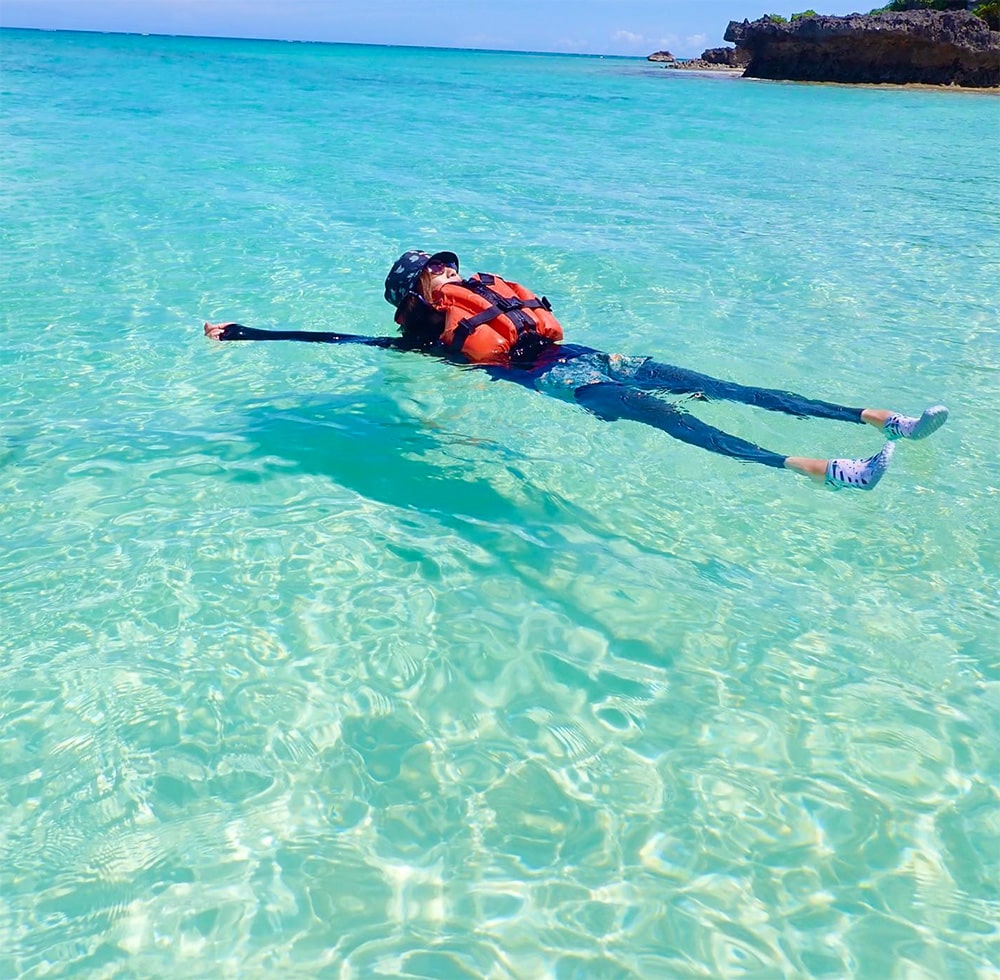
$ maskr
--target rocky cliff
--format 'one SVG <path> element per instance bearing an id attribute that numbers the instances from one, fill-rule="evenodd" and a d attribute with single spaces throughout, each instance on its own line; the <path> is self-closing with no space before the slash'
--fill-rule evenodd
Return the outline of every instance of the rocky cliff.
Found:
<path id="1" fill-rule="evenodd" d="M 921 10 L 864 15 L 802 17 L 790 22 L 775 22 L 766 17 L 756 21 L 730 22 L 724 39 L 749 52 L 750 59 L 744 75 L 757 78 L 831 82 L 953 85 L 977 88 L 1000 87 L 1000 32 L 992 32 L 985 21 L 966 11 Z"/>

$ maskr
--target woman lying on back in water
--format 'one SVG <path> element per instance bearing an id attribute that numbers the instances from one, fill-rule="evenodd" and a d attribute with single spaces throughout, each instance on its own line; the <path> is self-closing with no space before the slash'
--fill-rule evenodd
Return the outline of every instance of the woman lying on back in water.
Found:
<path id="1" fill-rule="evenodd" d="M 653 426 L 680 440 L 734 458 L 798 472 L 836 488 L 872 489 L 885 473 L 895 446 L 887 441 L 876 455 L 863 459 L 826 459 L 779 455 L 710 426 L 673 404 L 649 393 L 658 392 L 747 403 L 774 412 L 872 425 L 890 440 L 925 438 L 943 425 L 949 414 L 944 406 L 929 407 L 918 417 L 908 417 L 882 409 L 844 407 L 779 390 L 750 387 L 714 378 L 643 357 L 609 354 L 585 346 L 562 344 L 563 332 L 547 300 L 497 276 L 479 273 L 463 281 L 457 256 L 451 252 L 408 251 L 392 266 L 385 283 L 385 299 L 395 307 L 400 337 L 374 337 L 303 331 L 264 331 L 232 323 L 204 325 L 206 335 L 215 340 L 294 340 L 333 343 L 355 343 L 448 356 L 483 367 L 495 377 L 514 381 L 550 394 L 571 398 L 605 421 L 627 419 Z"/>

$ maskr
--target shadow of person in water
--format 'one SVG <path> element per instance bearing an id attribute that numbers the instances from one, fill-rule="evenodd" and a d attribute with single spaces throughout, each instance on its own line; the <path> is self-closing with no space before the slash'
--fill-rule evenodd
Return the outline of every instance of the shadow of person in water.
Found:
<path id="1" fill-rule="evenodd" d="M 532 486 L 517 468 L 518 454 L 507 448 L 443 429 L 434 429 L 402 411 L 395 401 L 368 392 L 362 405 L 348 397 L 329 396 L 305 400 L 296 405 L 254 404 L 244 414 L 245 425 L 239 435 L 254 446 L 252 455 L 281 461 L 276 468 L 324 476 L 365 499 L 441 517 L 448 515 L 483 521 L 510 518 L 512 501 L 497 491 L 474 464 L 480 454 L 490 457 L 490 466 L 495 468 L 498 456 L 519 481 L 520 496 L 529 498 L 526 514 L 523 499 L 516 502 L 522 517 L 542 516 L 567 504 Z"/>

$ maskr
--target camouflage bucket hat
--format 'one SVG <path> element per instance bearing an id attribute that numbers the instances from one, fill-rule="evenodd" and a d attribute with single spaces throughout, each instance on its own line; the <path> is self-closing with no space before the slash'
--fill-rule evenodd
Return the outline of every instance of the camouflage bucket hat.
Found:
<path id="1" fill-rule="evenodd" d="M 438 260 L 459 270 L 459 260 L 455 253 L 447 251 L 437 252 L 432 255 L 420 250 L 412 250 L 404 253 L 393 265 L 385 281 L 385 299 L 397 310 L 408 294 L 412 292 L 421 273 L 428 262 Z"/>

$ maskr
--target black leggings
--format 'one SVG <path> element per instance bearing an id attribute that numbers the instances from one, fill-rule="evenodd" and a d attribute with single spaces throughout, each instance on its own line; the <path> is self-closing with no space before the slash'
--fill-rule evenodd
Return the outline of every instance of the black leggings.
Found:
<path id="1" fill-rule="evenodd" d="M 614 379 L 607 382 L 588 384 L 576 389 L 575 396 L 579 403 L 604 420 L 628 419 L 655 427 L 682 441 L 730 457 L 783 469 L 787 457 L 763 448 L 707 424 L 675 405 L 649 394 L 651 390 L 738 402 L 798 417 L 812 417 L 863 424 L 860 408 L 852 408 L 812 399 L 787 391 L 752 387 L 718 379 L 674 366 L 649 360 L 632 370 L 608 372 Z"/>

